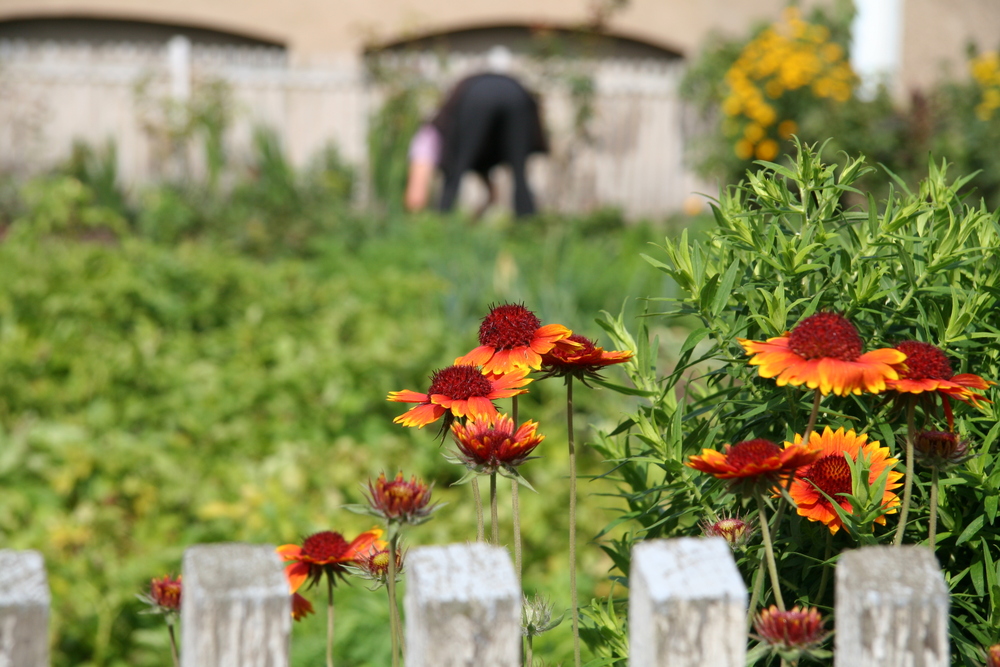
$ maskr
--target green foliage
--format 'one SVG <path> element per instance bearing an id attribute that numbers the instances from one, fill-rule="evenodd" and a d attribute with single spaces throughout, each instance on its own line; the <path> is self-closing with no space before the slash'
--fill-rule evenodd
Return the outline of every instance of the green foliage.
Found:
<path id="1" fill-rule="evenodd" d="M 665 292 L 670 279 L 644 271 L 638 253 L 651 231 L 624 227 L 607 216 L 595 220 L 538 219 L 527 225 L 471 227 L 458 218 L 394 218 L 359 228 L 331 227 L 309 239 L 309 254 L 272 249 L 270 260 L 236 252 L 223 234 L 180 234 L 176 246 L 151 242 L 152 232 L 99 240 L 54 231 L 100 207 L 82 205 L 79 193 L 43 233 L 31 233 L 37 212 L 20 220 L 0 244 L 0 482 L 5 490 L 0 525 L 5 547 L 38 549 L 45 555 L 52 593 L 55 667 L 169 665 L 166 630 L 158 618 L 140 614 L 139 594 L 153 576 L 178 572 L 183 548 L 196 543 L 234 540 L 278 544 L 294 542 L 317 530 L 334 529 L 353 537 L 374 523 L 343 510 L 344 505 L 364 502 L 360 485 L 381 472 L 415 474 L 435 484 L 434 500 L 447 503 L 434 520 L 407 533 L 412 545 L 466 540 L 475 533 L 475 513 L 466 487 L 452 487 L 462 470 L 446 462 L 431 434 L 391 423 L 406 407 L 384 400 L 389 390 L 425 389 L 431 371 L 475 346 L 477 325 L 492 301 L 524 301 L 543 317 L 596 338 L 593 314 L 620 305 L 622 293 Z M 522 472 L 546 497 L 521 493 L 526 581 L 566 607 L 565 554 L 554 535 L 566 534 L 566 455 L 561 385 L 541 381 L 520 403 L 523 416 L 538 420 L 548 438 Z M 388 664 L 386 599 L 356 585 L 337 591 L 338 665 Z M 321 610 L 295 627 L 292 664 L 317 664 L 324 652 L 325 621 Z M 577 399 L 579 422 L 613 423 L 630 399 L 580 390 Z M 347 192 L 336 170 L 293 176 L 274 166 L 266 189 L 309 192 L 304 183 Z M 555 659 L 572 653 L 567 623 L 535 640 L 538 652 Z M 589 597 L 607 565 L 595 551 L 581 556 L 581 590 Z M 601 498 L 581 499 L 581 535 L 604 522 Z M 180 211 L 198 209 L 182 190 L 160 189 Z M 244 194 L 266 212 L 268 193 Z M 596 473 L 596 457 L 581 456 L 582 471 Z M 30 198 L 33 212 L 54 204 Z M 509 507 L 501 506 L 501 520 L 509 526 Z"/>
<path id="2" fill-rule="evenodd" d="M 744 183 L 726 189 L 714 207 L 716 227 L 699 235 L 683 233 L 647 259 L 681 286 L 683 296 L 650 298 L 647 313 L 633 337 L 621 316 L 604 321 L 615 346 L 635 349 L 638 355 L 625 368 L 636 390 L 649 398 L 618 427 L 601 435 L 597 448 L 612 466 L 618 495 L 627 508 L 608 528 L 628 527 L 626 537 L 607 541 L 602 546 L 626 579 L 630 550 L 635 540 L 699 534 L 698 521 L 727 512 L 756 513 L 720 481 L 683 465 L 689 456 L 755 437 L 789 441 L 803 432 L 811 409 L 812 392 L 758 377 L 736 339 L 762 340 L 783 334 L 808 315 L 825 310 L 842 313 L 859 328 L 867 349 L 890 347 L 905 339 L 924 340 L 945 349 L 956 372 L 1000 380 L 1000 333 L 995 315 L 1000 291 L 1000 226 L 997 213 L 967 202 L 960 193 L 970 177 L 949 181 L 945 165 L 932 164 L 917 192 L 894 193 L 881 203 L 855 188 L 860 177 L 873 178 L 861 160 L 849 159 L 842 168 L 821 163 L 815 147 L 801 147 L 788 164 L 764 163 Z M 955 665 L 978 665 L 980 648 L 1000 641 L 1000 588 L 996 588 L 1000 532 L 995 524 L 1000 470 L 994 446 L 1000 431 L 995 404 L 978 409 L 955 403 L 956 432 L 971 441 L 978 456 L 942 478 L 940 511 L 945 530 L 937 536 L 936 551 L 952 593 L 951 638 Z M 890 543 L 898 514 L 888 514 L 886 528 L 872 523 L 881 510 L 870 505 L 873 490 L 856 483 L 853 494 L 862 531 L 843 530 L 832 537 L 824 526 L 789 512 L 775 529 L 778 566 L 787 602 L 832 608 L 829 568 L 841 551 L 867 542 Z M 853 396 L 824 398 L 817 426 L 849 427 L 888 447 L 900 459 L 907 427 L 893 396 Z M 919 467 L 905 543 L 926 542 L 930 471 Z M 758 541 L 735 556 L 747 582 L 753 581 L 763 551 Z M 671 333 L 662 323 L 683 322 L 688 333 L 661 359 L 657 336 Z M 939 400 L 917 410 L 920 427 L 945 431 Z M 845 194 L 866 205 L 845 207 Z"/>

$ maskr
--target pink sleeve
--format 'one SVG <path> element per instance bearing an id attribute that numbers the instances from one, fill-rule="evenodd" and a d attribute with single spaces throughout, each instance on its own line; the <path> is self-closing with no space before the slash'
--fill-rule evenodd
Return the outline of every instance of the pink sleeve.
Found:
<path id="1" fill-rule="evenodd" d="M 433 125 L 428 123 L 421 126 L 415 134 L 411 141 L 408 153 L 408 157 L 410 161 L 437 164 L 440 156 L 441 148 L 441 138 L 439 133 Z"/>

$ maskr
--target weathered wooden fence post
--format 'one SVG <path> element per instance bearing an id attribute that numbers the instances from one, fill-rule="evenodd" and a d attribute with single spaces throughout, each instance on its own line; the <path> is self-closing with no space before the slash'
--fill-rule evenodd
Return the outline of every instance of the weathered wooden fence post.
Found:
<path id="1" fill-rule="evenodd" d="M 521 654 L 520 591 L 509 555 L 505 549 L 483 544 L 456 544 L 447 546 L 414 548 L 407 556 L 407 588 L 404 600 L 406 616 L 406 667 L 519 667 Z"/>
<path id="2" fill-rule="evenodd" d="M 50 594 L 43 559 L 40 553 L 33 551 L 0 550 L 0 667 L 48 667 L 50 663 L 48 632 Z"/>
<path id="3" fill-rule="evenodd" d="M 181 609 L 181 667 L 286 667 L 289 663 L 289 640 L 291 625 L 289 587 L 273 546 L 226 543 L 192 546 L 185 551 L 183 559 L 183 593 Z"/>
<path id="4" fill-rule="evenodd" d="M 747 634 L 747 591 L 727 543 L 722 537 L 710 538 L 682 538 L 642 542 L 633 549 L 630 579 L 629 612 L 630 646 L 629 666 L 636 667 L 744 667 L 746 660 Z"/>
<path id="5" fill-rule="evenodd" d="M 840 667 L 944 667 L 949 666 L 948 621 L 948 590 L 933 552 L 922 546 L 893 547 L 875 546 L 847 552 L 842 555 L 836 569 L 836 619 L 835 666 Z"/>

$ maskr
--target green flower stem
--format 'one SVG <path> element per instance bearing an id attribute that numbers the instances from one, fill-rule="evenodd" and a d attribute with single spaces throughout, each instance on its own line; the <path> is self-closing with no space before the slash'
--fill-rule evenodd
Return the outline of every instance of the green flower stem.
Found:
<path id="1" fill-rule="evenodd" d="M 914 470 L 914 441 L 915 435 L 914 416 L 916 397 L 911 397 L 908 404 L 906 417 L 907 421 L 906 448 L 906 464 L 903 499 L 893 545 L 898 547 L 902 545 L 906 525 L 911 501 Z"/>
<path id="2" fill-rule="evenodd" d="M 804 433 L 802 439 L 802 444 L 808 446 L 811 435 L 814 430 L 818 415 L 819 407 L 822 396 L 819 388 L 816 388 L 814 395 L 814 399 L 811 413 Z"/>
<path id="3" fill-rule="evenodd" d="M 764 499 L 761 492 L 757 490 L 756 495 L 762 537 L 765 550 L 765 557 L 771 580 L 775 601 L 780 611 L 785 611 L 785 605 L 780 590 L 780 586 L 776 566 L 772 541 L 766 518 Z"/>
<path id="4" fill-rule="evenodd" d="M 393 667 L 399 667 L 399 647 L 400 624 L 396 592 L 396 555 L 398 547 L 398 532 L 393 531 L 391 521 L 387 531 L 389 535 L 389 557 L 388 572 L 386 581 L 390 607 L 391 659 Z"/>
<path id="5" fill-rule="evenodd" d="M 483 508 L 479 485 L 477 477 L 473 477 L 471 481 L 471 485 L 476 508 L 477 526 L 477 542 L 481 543 L 485 541 L 484 518 Z"/>
<path id="6" fill-rule="evenodd" d="M 748 609 L 747 623 L 748 627 L 752 630 L 757 607 L 761 593 L 763 582 L 765 575 L 764 571 L 766 566 L 765 559 L 761 558 L 758 563 L 758 566 L 754 582 Z"/>
<path id="7" fill-rule="evenodd" d="M 334 663 L 333 658 L 333 642 L 335 622 L 334 607 L 334 584 L 332 575 L 327 572 L 328 594 L 327 625 L 326 656 L 326 667 L 333 667 Z"/>
<path id="8" fill-rule="evenodd" d="M 937 516 L 938 494 L 939 472 L 936 466 L 932 468 L 932 483 L 930 493 L 930 511 L 929 522 L 928 543 L 932 550 L 935 550 Z"/>
<path id="9" fill-rule="evenodd" d="M 175 631 L 173 621 L 168 619 L 167 623 L 170 640 L 171 655 L 174 667 L 179 667 L 180 664 Z"/>
<path id="10" fill-rule="evenodd" d="M 574 439 L 572 375 L 566 375 L 567 397 L 567 425 L 570 485 L 569 492 L 569 555 L 572 623 L 574 646 L 574 667 L 581 667 L 581 658 L 579 632 L 579 620 L 576 557 L 576 455 Z"/>
<path id="11" fill-rule="evenodd" d="M 832 548 L 833 534 L 827 531 L 826 540 L 826 544 L 822 574 L 820 583 L 816 599 L 816 604 L 821 604 L 823 596 L 828 585 L 831 568 L 827 562 L 830 558 L 832 554 Z"/>
<path id="12" fill-rule="evenodd" d="M 533 639 L 531 635 L 529 634 L 526 639 L 526 647 L 527 645 L 526 654 L 525 667 L 532 667 L 533 657 L 533 644 L 532 646 Z"/>
<path id="13" fill-rule="evenodd" d="M 515 566 L 516 570 L 518 584 L 520 587 L 522 572 L 522 547 L 519 514 L 519 481 L 515 478 L 511 478 L 512 487 L 511 491 L 513 523 Z"/>
<path id="14" fill-rule="evenodd" d="M 493 545 L 499 545 L 498 507 L 497 506 L 497 473 L 493 472 L 490 476 L 490 493 L 491 515 L 491 540 Z"/>

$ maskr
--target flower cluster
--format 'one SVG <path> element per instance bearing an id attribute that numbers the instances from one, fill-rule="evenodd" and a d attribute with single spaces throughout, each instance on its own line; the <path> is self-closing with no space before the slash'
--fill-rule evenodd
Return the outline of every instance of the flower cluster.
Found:
<path id="1" fill-rule="evenodd" d="M 725 78 L 728 93 L 721 106 L 727 118 L 723 126 L 724 132 L 734 140 L 734 151 L 740 159 L 774 160 L 779 151 L 779 142 L 788 138 L 798 130 L 795 121 L 783 114 L 793 95 L 803 93 L 814 98 L 845 102 L 852 96 L 857 77 L 851 68 L 843 48 L 831 40 L 827 27 L 802 20 L 799 9 L 792 7 L 786 10 L 784 20 L 767 28 L 748 44 L 727 72 Z"/>
<path id="2" fill-rule="evenodd" d="M 992 119 L 996 111 L 1000 106 L 1000 53 L 994 51 L 982 54 L 972 59 L 969 64 L 971 74 L 981 90 L 981 98 L 975 109 L 976 116 L 984 122 Z"/>

